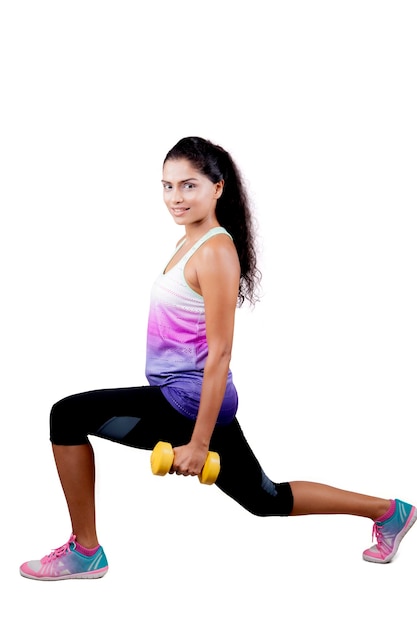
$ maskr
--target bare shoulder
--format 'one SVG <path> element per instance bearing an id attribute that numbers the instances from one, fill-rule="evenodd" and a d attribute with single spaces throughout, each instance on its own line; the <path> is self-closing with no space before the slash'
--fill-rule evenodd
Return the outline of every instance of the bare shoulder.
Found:
<path id="1" fill-rule="evenodd" d="M 205 265 L 209 264 L 226 263 L 239 265 L 239 261 L 236 249 L 232 239 L 226 234 L 221 233 L 207 240 L 200 250 L 200 258 L 204 263 Z"/>
<path id="2" fill-rule="evenodd" d="M 202 295 L 210 294 L 210 302 L 213 298 L 213 294 L 233 294 L 238 288 L 240 276 L 240 265 L 238 255 L 234 243 L 228 235 L 224 234 L 219 234 L 207 240 L 197 251 L 192 257 L 185 268 L 185 272 L 186 280 L 193 289 Z"/>

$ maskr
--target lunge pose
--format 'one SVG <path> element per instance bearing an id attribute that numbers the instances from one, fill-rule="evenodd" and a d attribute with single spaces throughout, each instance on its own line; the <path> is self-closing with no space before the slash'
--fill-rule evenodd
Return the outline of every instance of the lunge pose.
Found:
<path id="1" fill-rule="evenodd" d="M 417 518 L 417 508 L 405 502 L 359 494 L 312 482 L 275 482 L 266 476 L 243 435 L 236 417 L 238 398 L 230 369 L 235 311 L 245 301 L 256 303 L 260 274 L 257 267 L 254 231 L 248 199 L 239 171 L 227 151 L 209 141 L 196 137 L 181 139 L 164 158 L 162 181 L 164 201 L 173 220 L 183 228 L 183 235 L 166 266 L 157 278 L 151 293 L 147 341 L 146 374 L 149 386 L 91 391 L 64 398 L 53 406 L 50 418 L 50 435 L 55 461 L 68 507 L 72 530 L 68 542 L 41 559 L 25 562 L 20 569 L 22 576 L 42 580 L 77 578 L 99 578 L 108 571 L 107 560 L 96 533 L 94 456 L 89 436 L 93 435 L 145 450 L 151 450 L 160 441 L 170 442 L 174 448 L 174 459 L 171 471 L 184 476 L 194 476 L 200 474 L 210 449 L 220 455 L 221 467 L 216 486 L 251 513 L 260 516 L 290 516 L 314 514 L 348 514 L 372 519 L 376 544 L 363 552 L 364 560 L 385 564 L 394 557 L 400 542 Z"/>

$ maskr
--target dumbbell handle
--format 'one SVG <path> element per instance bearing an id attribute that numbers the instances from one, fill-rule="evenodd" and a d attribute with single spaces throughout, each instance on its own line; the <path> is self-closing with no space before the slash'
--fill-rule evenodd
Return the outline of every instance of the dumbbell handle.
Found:
<path id="1" fill-rule="evenodd" d="M 165 476 L 171 469 L 174 459 L 174 453 L 170 443 L 159 441 L 153 449 L 151 456 L 151 468 L 154 475 Z M 217 479 L 220 469 L 220 458 L 217 452 L 209 451 L 206 461 L 201 472 L 198 477 L 201 483 L 209 485 L 213 484 Z"/>

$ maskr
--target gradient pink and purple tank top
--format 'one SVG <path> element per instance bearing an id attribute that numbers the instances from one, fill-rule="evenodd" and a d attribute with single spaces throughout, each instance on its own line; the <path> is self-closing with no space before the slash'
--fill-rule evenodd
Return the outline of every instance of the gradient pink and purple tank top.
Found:
<path id="1" fill-rule="evenodd" d="M 229 234 L 223 227 L 217 227 L 208 231 L 180 260 L 174 267 L 158 276 L 151 291 L 147 339 L 146 374 L 149 384 L 159 386 L 166 399 L 177 411 L 188 418 L 195 419 L 198 413 L 204 369 L 208 353 L 204 301 L 202 296 L 190 288 L 184 277 L 184 269 L 188 260 L 208 239 L 218 234 Z M 225 424 L 231 421 L 236 414 L 238 402 L 237 392 L 233 383 L 231 371 L 229 369 L 225 394 L 217 422 Z M 180 249 L 184 242 L 180 242 L 173 255 Z"/>

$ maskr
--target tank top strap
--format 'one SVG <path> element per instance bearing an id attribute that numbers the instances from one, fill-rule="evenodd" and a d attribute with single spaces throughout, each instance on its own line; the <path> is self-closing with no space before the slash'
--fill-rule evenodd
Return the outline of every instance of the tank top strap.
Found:
<path id="1" fill-rule="evenodd" d="M 225 228 L 221 227 L 215 227 L 211 229 L 204 234 L 190 249 L 178 263 L 178 268 L 183 269 L 188 261 L 191 257 L 199 248 L 203 244 L 210 238 L 219 234 L 226 234 L 232 239 L 230 234 Z"/>

